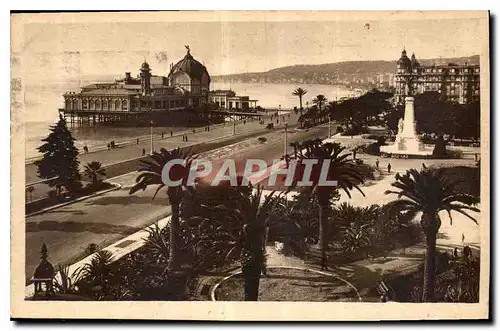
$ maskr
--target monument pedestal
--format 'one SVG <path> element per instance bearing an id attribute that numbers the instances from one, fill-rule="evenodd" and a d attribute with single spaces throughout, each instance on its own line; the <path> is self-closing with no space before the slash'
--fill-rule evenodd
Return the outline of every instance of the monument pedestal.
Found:
<path id="1" fill-rule="evenodd" d="M 381 146 L 380 149 L 382 156 L 398 156 L 402 157 L 417 156 L 419 157 L 432 155 L 432 150 L 426 149 L 424 145 L 420 140 L 416 132 L 416 127 L 414 117 L 414 97 L 406 97 L 405 102 L 405 111 L 404 118 L 399 120 L 398 133 L 394 144 L 387 146 Z"/>

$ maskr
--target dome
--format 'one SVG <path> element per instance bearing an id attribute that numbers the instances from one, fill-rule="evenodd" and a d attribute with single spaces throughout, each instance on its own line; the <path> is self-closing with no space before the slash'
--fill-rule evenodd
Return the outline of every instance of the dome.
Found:
<path id="1" fill-rule="evenodd" d="M 143 62 L 141 66 L 141 70 L 150 70 L 150 68 L 149 64 L 145 61 L 146 62 Z"/>
<path id="2" fill-rule="evenodd" d="M 407 57 L 406 52 L 406 50 L 403 50 L 402 53 L 401 57 L 397 62 L 397 63 L 400 68 L 409 69 L 411 68 L 411 60 Z"/>
<path id="3" fill-rule="evenodd" d="M 417 61 L 414 52 L 411 57 L 411 64 L 412 68 L 420 66 L 419 62 Z"/>
<path id="4" fill-rule="evenodd" d="M 173 66 L 170 72 L 169 77 L 179 72 L 183 72 L 187 74 L 191 79 L 196 79 L 200 81 L 205 73 L 210 81 L 210 77 L 206 68 L 206 67 L 199 62 L 195 59 L 193 57 L 190 53 L 189 47 L 187 53 L 184 58 Z"/>

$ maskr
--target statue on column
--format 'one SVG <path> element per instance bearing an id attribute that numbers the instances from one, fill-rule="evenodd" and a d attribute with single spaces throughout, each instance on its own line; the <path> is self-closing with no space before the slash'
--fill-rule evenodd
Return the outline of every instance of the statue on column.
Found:
<path id="1" fill-rule="evenodd" d="M 399 122 L 398 123 L 398 135 L 401 135 L 403 131 L 404 126 L 404 122 L 403 118 L 400 118 Z"/>
<path id="2" fill-rule="evenodd" d="M 413 81 L 414 77 L 411 75 L 409 75 L 406 79 L 406 85 L 407 85 L 406 89 L 407 93 L 406 96 L 410 97 L 413 96 L 414 89 L 413 88 Z"/>

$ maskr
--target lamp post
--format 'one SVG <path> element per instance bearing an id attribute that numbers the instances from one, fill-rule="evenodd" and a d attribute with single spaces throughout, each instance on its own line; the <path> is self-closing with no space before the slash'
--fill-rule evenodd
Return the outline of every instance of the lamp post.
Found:
<path id="1" fill-rule="evenodd" d="M 329 136 L 328 138 L 330 139 L 332 135 L 331 128 L 331 115 L 329 112 L 328 116 L 329 122 Z"/>
<path id="2" fill-rule="evenodd" d="M 284 157 L 286 157 L 287 153 L 287 131 L 288 123 L 285 123 L 284 140 Z"/>
<path id="3" fill-rule="evenodd" d="M 151 138 L 150 145 L 150 153 L 152 156 L 153 152 L 153 120 L 151 120 L 150 125 L 151 123 L 150 130 L 150 140 Z"/>

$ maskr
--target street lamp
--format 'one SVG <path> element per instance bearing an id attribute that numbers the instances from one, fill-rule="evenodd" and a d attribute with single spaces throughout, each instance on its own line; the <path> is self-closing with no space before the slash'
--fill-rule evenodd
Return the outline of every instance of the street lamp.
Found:
<path id="1" fill-rule="evenodd" d="M 153 152 L 153 120 L 151 120 L 150 125 L 151 125 L 150 128 L 150 140 L 151 138 L 150 147 L 150 153 L 152 156 Z"/>
<path id="2" fill-rule="evenodd" d="M 331 115 L 329 112 L 328 116 L 329 120 L 329 139 L 330 139 L 332 135 L 331 128 Z"/>
<path id="3" fill-rule="evenodd" d="M 286 159 L 287 151 L 287 131 L 288 123 L 285 123 L 284 141 L 284 154 L 283 154 Z"/>

